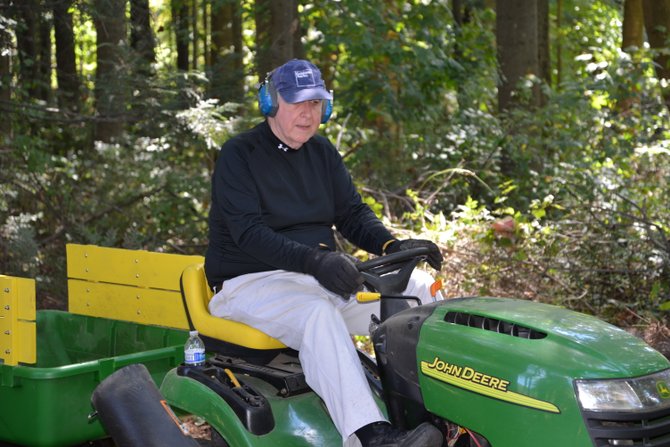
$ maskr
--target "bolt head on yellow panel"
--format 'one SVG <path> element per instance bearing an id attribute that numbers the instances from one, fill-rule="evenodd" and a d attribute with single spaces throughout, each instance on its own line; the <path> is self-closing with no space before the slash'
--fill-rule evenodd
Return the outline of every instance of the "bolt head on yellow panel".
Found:
<path id="1" fill-rule="evenodd" d="M 5 364 L 14 365 L 21 363 L 36 363 L 36 318 L 35 283 L 33 279 L 15 277 L 0 275 L 0 357 Z"/>

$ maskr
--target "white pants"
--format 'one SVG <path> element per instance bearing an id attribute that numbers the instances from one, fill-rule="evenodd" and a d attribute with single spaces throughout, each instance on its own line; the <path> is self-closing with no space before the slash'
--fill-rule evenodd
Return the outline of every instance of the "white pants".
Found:
<path id="1" fill-rule="evenodd" d="M 370 423 L 385 420 L 372 395 L 350 335 L 369 335 L 368 329 L 371 314 L 379 315 L 379 302 L 358 303 L 354 297 L 347 301 L 324 288 L 310 275 L 279 270 L 242 275 L 224 282 L 222 288 L 211 300 L 209 310 L 212 315 L 242 322 L 260 330 L 281 341 L 287 346 L 298 351 L 307 384 L 322 398 L 337 429 L 346 441 L 358 429 Z M 429 292 L 433 280 L 429 273 L 415 269 L 405 292 L 409 296 L 416 296 L 426 303 L 437 300 Z"/>

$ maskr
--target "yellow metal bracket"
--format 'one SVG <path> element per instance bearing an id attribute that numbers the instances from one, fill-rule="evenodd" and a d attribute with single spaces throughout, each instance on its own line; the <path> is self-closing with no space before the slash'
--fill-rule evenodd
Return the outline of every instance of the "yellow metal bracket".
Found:
<path id="1" fill-rule="evenodd" d="M 23 278 L 0 275 L 0 358 L 8 365 L 16 365 L 20 363 L 36 363 L 36 312 L 35 283 L 34 279 Z"/>

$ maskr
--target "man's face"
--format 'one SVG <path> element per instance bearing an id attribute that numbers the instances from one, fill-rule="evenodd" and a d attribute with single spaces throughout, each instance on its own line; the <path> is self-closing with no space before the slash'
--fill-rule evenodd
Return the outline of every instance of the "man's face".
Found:
<path id="1" fill-rule="evenodd" d="M 285 102 L 279 93 L 277 96 L 279 105 L 276 115 L 267 119 L 274 134 L 283 142 L 293 149 L 298 149 L 316 133 L 320 124 L 322 109 L 322 100 L 311 100 L 293 104 Z"/>

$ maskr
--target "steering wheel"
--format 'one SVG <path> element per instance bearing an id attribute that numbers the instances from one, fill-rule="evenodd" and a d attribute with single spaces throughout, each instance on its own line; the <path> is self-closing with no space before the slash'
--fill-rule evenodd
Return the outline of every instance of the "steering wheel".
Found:
<path id="1" fill-rule="evenodd" d="M 375 291 L 383 295 L 400 295 L 406 288 L 412 272 L 418 263 L 426 259 L 430 251 L 428 247 L 418 247 L 382 256 L 356 264 L 364 279 L 364 283 L 370 291 Z"/>

